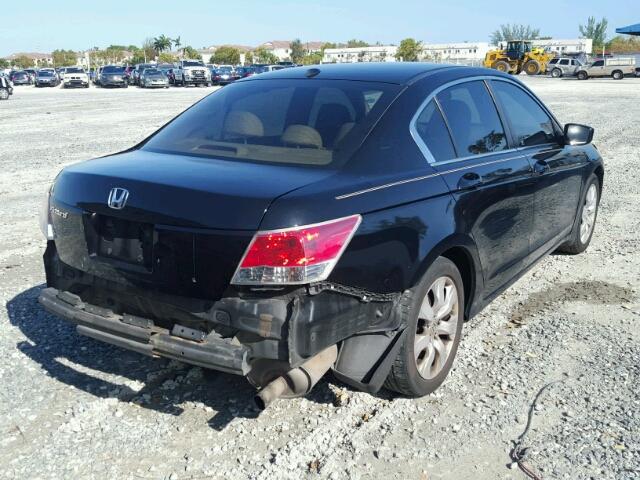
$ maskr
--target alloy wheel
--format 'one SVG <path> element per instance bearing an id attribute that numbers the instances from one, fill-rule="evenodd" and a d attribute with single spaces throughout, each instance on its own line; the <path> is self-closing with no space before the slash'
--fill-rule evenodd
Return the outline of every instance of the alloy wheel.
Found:
<path id="1" fill-rule="evenodd" d="M 444 368 L 453 346 L 459 319 L 458 291 L 451 277 L 443 276 L 435 280 L 425 295 L 418 316 L 414 345 L 414 354 L 418 373 L 425 379 L 431 379 L 437 376 Z"/>
<path id="2" fill-rule="evenodd" d="M 588 241 L 594 227 L 596 215 L 598 195 L 596 185 L 592 183 L 588 188 L 582 211 L 580 227 L 580 241 L 584 244 Z"/>

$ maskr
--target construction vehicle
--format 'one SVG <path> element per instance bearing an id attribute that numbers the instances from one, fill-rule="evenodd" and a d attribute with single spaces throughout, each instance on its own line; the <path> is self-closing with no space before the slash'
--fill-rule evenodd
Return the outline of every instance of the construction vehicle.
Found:
<path id="1" fill-rule="evenodd" d="M 487 68 L 491 68 L 503 72 L 514 74 L 520 74 L 523 70 L 529 75 L 536 75 L 540 73 L 546 73 L 548 62 L 553 58 L 552 54 L 548 53 L 542 48 L 534 48 L 531 41 L 521 40 L 507 41 L 507 49 L 501 48 L 487 52 L 483 65 Z"/>

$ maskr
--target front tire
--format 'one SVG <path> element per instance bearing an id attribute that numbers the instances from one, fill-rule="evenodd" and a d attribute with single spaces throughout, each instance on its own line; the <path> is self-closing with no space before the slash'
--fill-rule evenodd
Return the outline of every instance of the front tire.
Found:
<path id="1" fill-rule="evenodd" d="M 615 80 L 622 80 L 624 77 L 623 73 L 620 71 L 616 71 L 612 72 L 612 78 Z"/>
<path id="2" fill-rule="evenodd" d="M 559 252 L 571 254 L 575 255 L 584 252 L 589 246 L 595 226 L 601 191 L 598 177 L 593 173 L 587 182 L 577 215 L 576 221 L 569 240 L 558 248 Z"/>
<path id="3" fill-rule="evenodd" d="M 3 88 L 1 89 L 0 90 L 0 100 L 8 100 L 9 98 L 9 91 Z"/>
<path id="4" fill-rule="evenodd" d="M 539 62 L 535 60 L 529 60 L 524 66 L 523 68 L 526 74 L 529 75 L 535 75 L 539 74 L 541 70 L 541 66 Z"/>
<path id="5" fill-rule="evenodd" d="M 419 397 L 432 393 L 442 384 L 451 368 L 459 345 L 464 317 L 464 289 L 461 276 L 454 263 L 443 257 L 438 257 L 428 269 L 421 280 L 408 294 L 402 314 L 406 316 L 407 330 L 402 344 L 389 374 L 385 382 L 385 387 L 410 397 Z"/>
<path id="6" fill-rule="evenodd" d="M 577 73 L 577 76 L 578 80 L 586 80 L 588 79 L 588 75 L 586 72 L 582 71 L 581 71 Z"/>

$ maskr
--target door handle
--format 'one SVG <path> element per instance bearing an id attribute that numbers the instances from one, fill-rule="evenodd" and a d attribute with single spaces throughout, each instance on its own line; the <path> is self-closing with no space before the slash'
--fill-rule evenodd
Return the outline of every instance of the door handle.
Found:
<path id="1" fill-rule="evenodd" d="M 548 163 L 546 161 L 542 160 L 537 160 L 533 167 L 535 173 L 539 175 L 541 175 L 546 173 L 550 171 L 550 167 Z"/>
<path id="2" fill-rule="evenodd" d="M 458 184 L 458 189 L 465 189 L 474 188 L 480 185 L 482 182 L 481 176 L 474 172 L 469 172 L 460 177 Z"/>

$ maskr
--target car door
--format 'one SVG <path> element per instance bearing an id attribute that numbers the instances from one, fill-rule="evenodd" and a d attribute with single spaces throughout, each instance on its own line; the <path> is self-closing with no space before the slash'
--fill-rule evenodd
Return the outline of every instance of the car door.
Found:
<path id="1" fill-rule="evenodd" d="M 568 59 L 561 59 L 558 64 L 560 69 L 562 70 L 563 74 L 567 74 L 570 73 L 570 60 Z"/>
<path id="2" fill-rule="evenodd" d="M 490 86 L 507 122 L 515 144 L 519 152 L 528 158 L 534 170 L 535 188 L 533 213 L 533 226 L 531 234 L 531 256 L 530 261 L 534 261 L 551 248 L 555 247 L 558 241 L 566 236 L 572 228 L 576 214 L 582 182 L 582 168 L 589 159 L 581 149 L 565 145 L 562 132 L 558 124 L 534 97 L 522 87 L 513 83 L 500 80 L 491 80 Z"/>
<path id="3" fill-rule="evenodd" d="M 449 86 L 438 93 L 426 105 L 414 123 L 415 131 L 431 154 L 432 165 L 445 181 L 456 200 L 454 213 L 458 231 L 471 235 L 477 246 L 484 276 L 484 297 L 488 297 L 507 283 L 520 272 L 529 253 L 529 240 L 533 217 L 533 184 L 531 167 L 526 156 L 510 148 L 507 135 L 486 84 L 483 80 L 471 80 Z"/>

